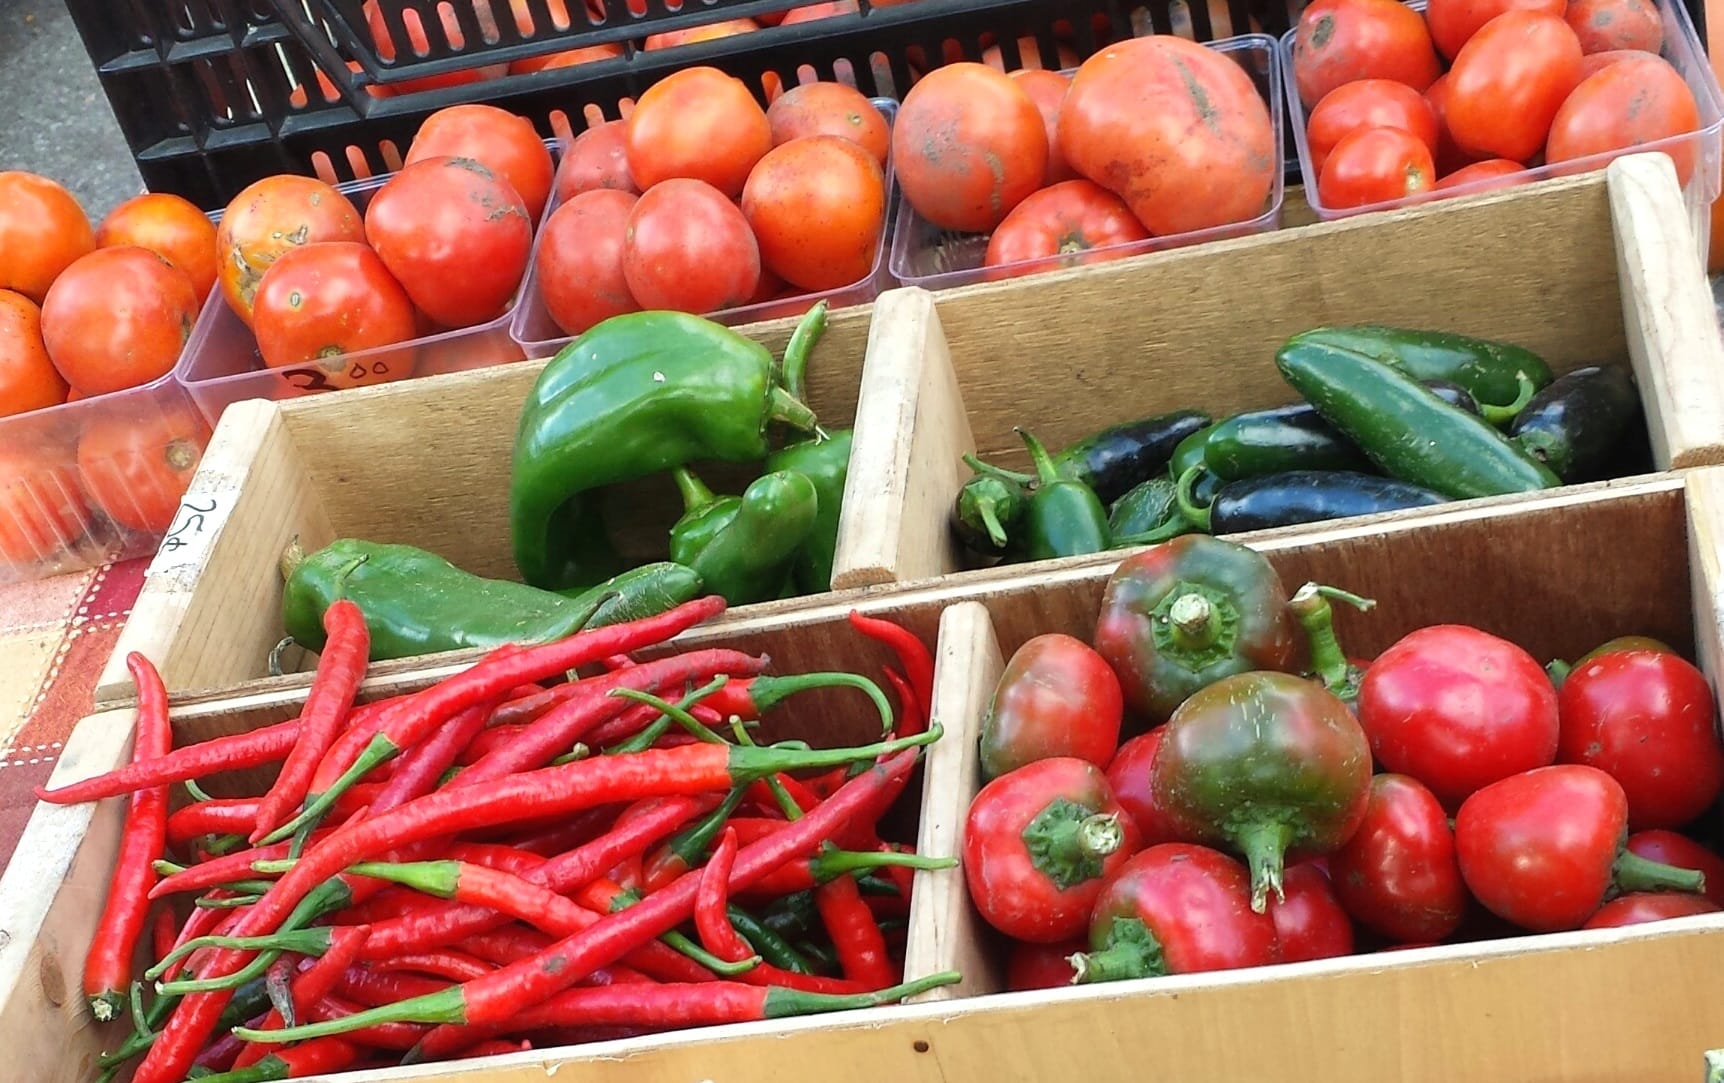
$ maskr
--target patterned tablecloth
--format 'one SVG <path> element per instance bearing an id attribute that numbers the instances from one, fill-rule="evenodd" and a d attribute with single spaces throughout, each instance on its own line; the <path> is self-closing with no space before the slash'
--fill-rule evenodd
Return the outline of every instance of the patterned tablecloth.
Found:
<path id="1" fill-rule="evenodd" d="M 0 587 L 0 870 L 8 862 L 36 802 L 32 789 L 46 780 L 76 722 L 91 712 L 94 688 L 140 590 L 148 559 L 143 558 L 91 571 Z"/>

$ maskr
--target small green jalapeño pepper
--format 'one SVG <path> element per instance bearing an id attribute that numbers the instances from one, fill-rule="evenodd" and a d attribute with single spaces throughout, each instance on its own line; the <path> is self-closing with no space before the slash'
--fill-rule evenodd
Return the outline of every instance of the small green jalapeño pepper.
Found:
<path id="1" fill-rule="evenodd" d="M 1081 482 L 1062 478 L 1057 472 L 1045 447 L 1027 430 L 1018 431 L 1028 450 L 1037 474 L 1037 485 L 1031 493 L 1024 523 L 1024 546 L 1027 559 L 1036 560 L 1101 552 L 1108 548 L 1109 539 L 1106 510 L 1092 489 Z"/>
<path id="2" fill-rule="evenodd" d="M 758 462 L 768 454 L 767 429 L 775 420 L 806 431 L 815 427 L 813 412 L 776 382 L 775 360 L 764 347 L 730 329 L 698 317 L 672 312 L 643 312 L 607 319 L 573 341 L 546 365 L 527 398 L 517 431 L 510 487 L 511 540 L 517 565 L 526 583 L 547 589 L 590 586 L 621 568 L 590 494 L 599 487 L 634 480 L 696 461 Z"/>
<path id="3" fill-rule="evenodd" d="M 800 474 L 784 470 L 756 479 L 741 496 L 717 497 L 685 467 L 673 472 L 688 510 L 671 530 L 671 555 L 678 564 L 686 564 L 700 574 L 709 591 L 721 595 L 734 606 L 778 598 L 790 574 L 796 556 L 815 527 L 820 497 L 812 481 Z"/>
<path id="4" fill-rule="evenodd" d="M 819 504 L 814 528 L 798 553 L 793 568 L 794 587 L 801 593 L 820 593 L 830 590 L 844 494 L 854 434 L 849 428 L 827 431 L 817 429 L 814 438 L 789 444 L 766 458 L 765 469 L 769 472 L 791 471 L 802 475 L 812 482 L 818 494 Z M 828 303 L 822 300 L 811 310 L 795 330 L 785 351 L 783 385 L 786 391 L 798 400 L 806 401 L 805 373 L 812 346 L 823 330 Z"/>
<path id="5" fill-rule="evenodd" d="M 952 513 L 952 525 L 960 541 L 968 550 L 983 556 L 996 556 L 1013 549 L 1029 500 L 1029 492 L 1024 486 L 989 473 L 979 473 L 961 488 Z M 966 457 L 982 466 L 971 456 Z"/>

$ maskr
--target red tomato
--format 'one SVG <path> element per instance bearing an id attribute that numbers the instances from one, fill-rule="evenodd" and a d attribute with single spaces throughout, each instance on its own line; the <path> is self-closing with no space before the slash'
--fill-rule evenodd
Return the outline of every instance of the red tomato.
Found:
<path id="1" fill-rule="evenodd" d="M 988 924 L 1006 935 L 1031 943 L 1053 943 L 1079 936 L 1089 923 L 1092 903 L 1139 845 L 1134 825 L 1115 799 L 1100 768 L 1072 757 L 1040 760 L 989 782 L 972 802 L 966 818 L 963 866 L 972 901 Z"/>
<path id="2" fill-rule="evenodd" d="M 1580 81 L 1582 52 L 1572 29 L 1557 15 L 1515 10 L 1496 17 L 1474 34 L 1460 51 L 1449 74 L 1447 122 L 1459 148 L 1476 157 L 1498 157 L 1527 162 L 1540 152 L 1558 109 Z"/>
<path id="3" fill-rule="evenodd" d="M 13 441 L 0 446 L 0 562 L 23 567 L 55 557 L 84 536 L 88 513 L 76 473 L 66 461 L 66 448 Z"/>
<path id="4" fill-rule="evenodd" d="M 1028 640 L 1012 655 L 999 679 L 983 719 L 980 739 L 982 776 L 994 779 L 1037 760 L 1069 756 L 1105 768 L 1116 753 L 1124 705 L 1118 680 L 1105 660 L 1084 642 L 1063 634 L 1044 634 Z"/>
<path id="5" fill-rule="evenodd" d="M 1416 630 L 1382 653 L 1367 670 L 1360 688 L 1359 716 L 1381 768 L 1420 779 L 1449 808 L 1483 786 L 1555 761 L 1559 731 L 1556 694 L 1540 665 L 1517 645 L 1468 626 L 1442 625 Z"/>
<path id="6" fill-rule="evenodd" d="M 1496 782 L 1474 793 L 1462 805 L 1455 818 L 1456 847 L 1463 878 L 1474 896 L 1495 915 L 1536 933 L 1578 928 L 1594 915 L 1613 887 L 1625 891 L 1696 888 L 1701 875 L 1623 855 L 1622 842 L 1626 836 L 1627 801 L 1621 787 L 1604 772 L 1584 765 L 1565 764 L 1531 770 Z"/>
<path id="7" fill-rule="evenodd" d="M 1461 150 L 1456 144 L 1447 123 L 1448 91 L 1449 77 L 1445 73 L 1426 90 L 1424 97 L 1431 106 L 1438 120 L 1439 139 L 1435 160 L 1439 176 L 1454 172 L 1474 161 L 1474 157 Z"/>
<path id="8" fill-rule="evenodd" d="M 1383 773 L 1372 778 L 1365 820 L 1349 841 L 1329 857 L 1331 877 L 1341 905 L 1358 923 L 1391 940 L 1435 943 L 1455 933 L 1465 915 L 1468 896 L 1456 858 L 1454 838 L 1445 811 L 1431 791 L 1412 777 Z"/>
<path id="9" fill-rule="evenodd" d="M 1326 208 L 1358 207 L 1401 198 L 1429 190 L 1435 181 L 1435 167 L 1429 146 L 1418 136 L 1398 128 L 1369 128 L 1352 132 L 1340 140 L 1327 157 L 1318 184 L 1318 198 Z"/>
<path id="10" fill-rule="evenodd" d="M 1544 13 L 1560 17 L 1564 14 L 1566 0 L 1430 0 L 1425 15 L 1432 40 L 1441 53 L 1452 60 L 1471 37 L 1489 21 L 1507 11 L 1516 10 Z"/>
<path id="11" fill-rule="evenodd" d="M 1616 928 L 1720 911 L 1720 907 L 1703 896 L 1647 892 L 1624 895 L 1605 904 L 1581 927 L 1585 929 Z"/>
<path id="12" fill-rule="evenodd" d="M 405 166 L 433 157 L 469 158 L 478 161 L 500 179 L 509 182 L 525 203 L 530 221 L 538 222 L 552 187 L 554 167 L 551 155 L 530 121 L 491 105 L 465 104 L 439 109 L 422 123 L 404 159 Z"/>
<path id="13" fill-rule="evenodd" d="M 1144 846 L 1155 845 L 1163 842 L 1186 841 L 1173 819 L 1155 801 L 1151 785 L 1151 772 L 1155 754 L 1165 730 L 1165 725 L 1133 738 L 1122 745 L 1107 768 L 1107 777 L 1121 806 L 1131 815 Z"/>
<path id="14" fill-rule="evenodd" d="M 1151 236 L 1121 199 L 1101 186 L 1084 179 L 1075 179 L 1044 188 L 1021 202 L 992 233 L 983 266 L 998 267 L 1026 261 L 1087 252 L 1093 249 L 1145 240 Z M 1072 266 L 1096 262 L 1107 257 L 1101 254 L 1075 257 L 1063 263 Z"/>
<path id="15" fill-rule="evenodd" d="M 1643 58 L 1614 62 L 1581 82 L 1564 101 L 1552 121 L 1546 149 L 1546 162 L 1556 163 L 1620 151 L 1700 129 L 1697 104 L 1685 81 L 1667 61 L 1649 54 Z M 1664 149 L 1674 162 L 1679 182 L 1685 185 L 1694 168 L 1694 147 L 1685 145 Z"/>
<path id="16" fill-rule="evenodd" d="M 600 44 L 512 61 L 507 68 L 510 75 L 530 73 L 575 66 L 623 56 L 623 47 L 613 42 Z"/>
<path id="17" fill-rule="evenodd" d="M 263 179 L 247 187 L 227 205 L 217 232 L 219 283 L 230 309 L 250 327 L 253 295 L 270 263 L 284 251 L 297 245 L 331 241 L 364 241 L 364 222 L 352 203 L 336 189 L 316 178 L 282 175 Z"/>
<path id="18" fill-rule="evenodd" d="M 1724 908 L 1724 858 L 1687 837 L 1672 831 L 1659 829 L 1634 833 L 1628 838 L 1625 848 L 1636 855 L 1658 863 L 1701 872 L 1705 880 L 1705 896 L 1716 905 Z"/>
<path id="19" fill-rule="evenodd" d="M 157 535 L 168 530 L 208 441 L 209 431 L 202 418 L 187 406 L 150 410 L 141 418 L 119 409 L 92 417 L 81 433 L 77 450 L 77 466 L 85 491 L 109 518 L 130 529 Z"/>
<path id="20" fill-rule="evenodd" d="M 893 131 L 893 166 L 904 196 L 921 216 L 939 228 L 982 233 L 998 225 L 1008 212 L 1042 184 L 1049 152 L 1045 127 L 1036 105 L 1018 83 L 986 65 L 965 62 L 938 69 L 916 84 L 905 98 Z"/>
<path id="21" fill-rule="evenodd" d="M 1637 50 L 1656 55 L 1660 53 L 1663 43 L 1663 25 L 1658 9 L 1648 0 L 1566 0 L 1565 19 L 1576 34 L 1585 53 L 1593 54 L 1617 50 Z"/>
<path id="22" fill-rule="evenodd" d="M 565 202 L 583 192 L 599 189 L 614 189 L 638 195 L 640 190 L 629 171 L 626 150 L 624 121 L 618 120 L 605 122 L 583 132 L 572 141 L 564 158 L 556 180 L 557 199 Z"/>
<path id="23" fill-rule="evenodd" d="M 1011 991 L 1061 988 L 1071 984 L 1075 973 L 1069 957 L 1087 950 L 1087 942 L 1080 938 L 1054 944 L 1012 943 L 1009 953 L 1006 974 L 1006 988 Z"/>
<path id="24" fill-rule="evenodd" d="M 123 202 L 106 217 L 96 231 L 95 240 L 99 247 L 133 245 L 149 249 L 186 274 L 193 284 L 200 306 L 214 288 L 217 276 L 217 226 L 189 200 L 167 193 L 148 193 Z"/>
<path id="25" fill-rule="evenodd" d="M 1036 69 L 1022 69 L 1009 74 L 1033 101 L 1043 118 L 1049 149 L 1043 182 L 1044 188 L 1079 176 L 1066 160 L 1059 146 L 1058 135 L 1058 118 L 1070 86 L 1070 79 L 1061 73 Z"/>
<path id="26" fill-rule="evenodd" d="M 751 170 L 772 147 L 771 130 L 765 113 L 741 81 L 709 66 L 680 69 L 646 90 L 625 122 L 624 139 L 631 174 L 643 191 L 667 179 L 682 178 L 704 181 L 732 199 L 740 195 Z"/>
<path id="27" fill-rule="evenodd" d="M 742 18 L 721 21 L 647 36 L 643 44 L 644 50 L 653 51 L 724 38 L 757 31 L 761 27 L 753 19 Z"/>
<path id="28" fill-rule="evenodd" d="M 794 87 L 772 102 L 766 113 L 774 148 L 796 139 L 817 135 L 835 136 L 854 142 L 868 152 L 883 169 L 890 146 L 890 128 L 879 110 L 857 89 L 837 83 L 815 82 Z"/>
<path id="29" fill-rule="evenodd" d="M 41 308 L 41 329 L 48 354 L 67 383 L 93 396 L 139 386 L 166 375 L 174 366 L 198 316 L 199 303 L 191 279 L 154 252 L 134 246 L 99 249 L 79 259 L 56 279 Z"/>
<path id="30" fill-rule="evenodd" d="M 1558 693 L 1561 727 L 1558 758 L 1561 762 L 1586 764 L 1609 773 L 1627 794 L 1631 829 L 1672 828 L 1691 822 L 1710 806 L 1724 786 L 1724 748 L 1717 737 L 1713 696 L 1705 676 L 1690 663 L 1671 653 L 1629 651 L 1604 654 L 1571 670 Z"/>
<path id="31" fill-rule="evenodd" d="M 1484 181 L 1495 181 L 1495 183 L 1484 183 L 1471 190 L 1473 194 L 1505 187 L 1524 182 L 1526 170 L 1520 163 L 1502 159 L 1486 159 L 1460 168 L 1444 177 L 1433 187 L 1437 190 L 1448 190 Z"/>
<path id="32" fill-rule="evenodd" d="M 1442 70 L 1423 17 L 1397 0 L 1319 0 L 1302 11 L 1296 31 L 1293 54 L 1295 80 L 1301 101 L 1309 108 L 1339 86 L 1359 79 L 1385 79 L 1401 82 L 1422 93 L 1440 75 Z"/>
<path id="33" fill-rule="evenodd" d="M 1371 79 L 1345 84 L 1326 95 L 1311 112 L 1307 122 L 1307 141 L 1313 166 L 1320 174 L 1327 157 L 1343 137 L 1370 128 L 1398 128 L 1418 137 L 1435 156 L 1439 150 L 1439 122 L 1435 108 L 1423 95 L 1402 83 L 1386 80 Z"/>
<path id="34" fill-rule="evenodd" d="M 1266 105 L 1243 68 L 1221 54 L 1176 36 L 1151 36 L 1112 45 L 1091 57 L 1076 73 L 1059 117 L 1060 150 L 1076 171 L 1119 195 L 1151 234 L 1165 236 L 1248 220 L 1262 213 L 1281 161 Z M 1145 101 L 1157 102 L 1156 109 L 1143 108 Z"/>
<path id="35" fill-rule="evenodd" d="M 1313 864 L 1300 864 L 1284 870 L 1283 899 L 1270 898 L 1268 908 L 1276 929 L 1281 962 L 1297 962 L 1345 956 L 1353 953 L 1354 939 L 1352 924 L 1336 898 L 1328 876 Z"/>
<path id="36" fill-rule="evenodd" d="M 638 199 L 632 193 L 598 188 L 578 195 L 554 211 L 542 229 L 536 256 L 536 278 L 543 302 L 553 321 L 566 334 L 579 334 L 610 317 L 640 310 L 623 273 L 623 254 L 628 218 Z"/>
<path id="37" fill-rule="evenodd" d="M 298 247 L 282 254 L 265 273 L 255 296 L 253 325 L 259 351 L 266 366 L 277 368 L 317 361 L 408 341 L 418 336 L 417 315 L 409 296 L 371 249 L 355 242 L 327 242 Z M 333 386 L 353 386 L 370 380 L 339 381 Z M 328 371 L 340 374 L 338 366 Z"/>
<path id="38" fill-rule="evenodd" d="M 508 72 L 508 64 L 494 64 L 413 79 L 390 84 L 395 94 L 409 94 L 470 84 L 500 77 Z M 363 7 L 368 27 L 380 59 L 387 63 L 396 59 L 397 48 L 377 0 L 365 0 Z M 419 12 L 409 7 L 398 6 L 410 55 L 424 56 L 429 48 L 429 40 Z M 453 3 L 440 3 L 437 8 L 443 39 L 456 48 L 463 48 L 465 40 Z M 490 6 L 474 3 L 475 14 L 482 12 L 489 22 Z"/>
<path id="39" fill-rule="evenodd" d="M 435 323 L 452 328 L 472 326 L 497 317 L 508 307 L 524 274 L 531 250 L 532 224 L 520 194 L 483 165 L 471 159 L 437 157 L 407 165 L 376 192 L 365 212 L 365 238 L 417 307 Z"/>
<path id="40" fill-rule="evenodd" d="M 1585 54 L 1582 60 L 1582 81 L 1588 78 L 1612 64 L 1622 60 L 1639 59 L 1644 55 L 1641 51 L 1624 49 Z"/>
<path id="41" fill-rule="evenodd" d="M 1271 964 L 1281 960 L 1275 922 L 1269 914 L 1251 910 L 1249 877 L 1241 863 L 1206 847 L 1170 842 L 1148 848 L 1125 863 L 1109 880 L 1095 904 L 1089 930 L 1091 952 L 1073 958 L 1080 983 L 1212 971 Z"/>
<path id="42" fill-rule="evenodd" d="M 758 243 L 761 262 L 786 282 L 812 293 L 834 289 L 867 279 L 874 267 L 885 228 L 887 195 L 885 175 L 871 154 L 857 143 L 837 136 L 820 135 L 794 140 L 774 148 L 754 167 L 742 195 L 741 208 Z"/>
<path id="43" fill-rule="evenodd" d="M 40 305 L 54 279 L 69 265 L 96 247 L 88 219 L 74 197 L 62 186 L 47 178 L 23 171 L 0 171 L 0 251 L 5 253 L 4 265 L 0 265 L 0 288 L 19 292 Z"/>
<path id="44" fill-rule="evenodd" d="M 640 197 L 629 217 L 624 243 L 623 270 L 631 293 L 642 308 L 675 310 L 699 314 L 730 308 L 746 302 L 758 286 L 761 269 L 760 250 L 746 217 L 722 192 L 699 180 L 679 179 L 659 183 Z"/>
<path id="45" fill-rule="evenodd" d="M 49 359 L 41 332 L 40 310 L 36 304 L 21 294 L 8 290 L 0 290 L 0 418 L 64 403 L 70 387 Z"/>

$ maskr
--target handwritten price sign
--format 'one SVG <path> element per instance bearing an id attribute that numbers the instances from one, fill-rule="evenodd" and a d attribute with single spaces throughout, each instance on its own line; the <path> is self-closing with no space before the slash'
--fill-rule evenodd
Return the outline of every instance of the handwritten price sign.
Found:
<path id="1" fill-rule="evenodd" d="M 151 577 L 173 577 L 196 572 L 206 558 L 213 539 L 227 515 L 222 494 L 188 494 L 181 504 L 147 573 Z"/>

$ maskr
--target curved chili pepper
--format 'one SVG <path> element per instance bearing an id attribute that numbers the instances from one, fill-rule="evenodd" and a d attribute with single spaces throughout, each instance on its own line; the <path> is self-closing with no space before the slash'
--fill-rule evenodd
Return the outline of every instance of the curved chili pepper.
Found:
<path id="1" fill-rule="evenodd" d="M 430 1029 L 421 1025 L 403 1023 L 384 1023 L 347 1032 L 344 1036 L 355 1043 L 369 1048 L 397 1052 L 408 1050 Z M 365 1006 L 334 994 L 328 994 L 313 1005 L 308 1014 L 315 1021 L 342 1019 L 364 1010 Z"/>
<path id="2" fill-rule="evenodd" d="M 924 857 L 912 853 L 847 851 L 828 846 L 815 856 L 788 863 L 764 878 L 750 890 L 750 896 L 775 898 L 816 887 L 853 873 L 897 867 L 908 871 L 956 868 L 957 859 Z"/>
<path id="3" fill-rule="evenodd" d="M 863 635 L 882 644 L 892 651 L 909 683 L 924 719 L 932 712 L 935 665 L 932 653 L 918 636 L 901 626 L 886 620 L 865 616 L 853 609 L 848 615 L 849 623 Z"/>
<path id="4" fill-rule="evenodd" d="M 313 1004 L 337 987 L 346 971 L 355 961 L 366 937 L 365 930 L 357 928 L 343 928 L 332 931 L 330 948 L 291 981 L 289 1005 L 291 1012 L 285 1015 L 278 1007 L 272 1007 L 257 1028 L 264 1030 L 275 1029 L 284 1025 L 295 1025 L 300 1018 L 307 1018 Z M 264 1058 L 269 1048 L 259 1043 L 252 1043 L 240 1052 L 234 1063 L 235 1067 L 244 1067 Z"/>
<path id="5" fill-rule="evenodd" d="M 566 682 L 523 698 L 509 700 L 499 705 L 493 712 L 489 721 L 489 728 L 495 728 L 528 724 L 571 696 L 580 694 L 579 682 Z"/>
<path id="6" fill-rule="evenodd" d="M 177 939 L 177 928 L 172 911 L 164 907 L 156 910 L 152 925 L 151 953 L 154 960 L 160 960 L 172 949 Z"/>
<path id="7" fill-rule="evenodd" d="M 766 675 L 731 681 L 702 702 L 725 717 L 735 716 L 747 720 L 757 720 L 793 694 L 827 688 L 848 687 L 864 692 L 874 704 L 881 717 L 884 729 L 889 730 L 893 727 L 893 716 L 890 705 L 878 685 L 867 677 L 847 672 L 836 671 L 785 675 Z"/>
<path id="8" fill-rule="evenodd" d="M 513 924 L 493 930 L 472 935 L 462 940 L 458 946 L 467 953 L 499 966 L 507 965 L 543 950 L 555 941 L 549 936 L 523 925 Z"/>
<path id="9" fill-rule="evenodd" d="M 322 623 L 327 637 L 301 714 L 298 738 L 269 791 L 260 800 L 254 827 L 247 839 L 254 845 L 277 827 L 290 809 L 297 809 L 304 800 L 317 766 L 350 714 L 369 660 L 370 639 L 363 611 L 349 599 L 338 599 L 323 612 Z"/>
<path id="10" fill-rule="evenodd" d="M 374 964 L 374 969 L 385 972 L 412 972 L 462 983 L 483 976 L 498 968 L 480 959 L 451 949 L 441 949 L 436 951 L 399 956 Z"/>
<path id="11" fill-rule="evenodd" d="M 232 913 L 219 910 L 198 908 L 191 913 L 181 927 L 170 950 L 157 958 L 155 962 L 160 963 L 166 960 L 176 948 L 188 941 L 212 933 L 224 919 L 232 917 Z M 171 965 L 163 973 L 164 980 L 172 980 L 186 965 L 187 959 L 183 958 L 178 962 Z"/>
<path id="12" fill-rule="evenodd" d="M 324 1038 L 285 1049 L 277 1047 L 247 1067 L 200 1077 L 199 1083 L 264 1083 L 344 1070 L 356 1064 L 364 1052 L 359 1044 L 340 1038 Z"/>
<path id="13" fill-rule="evenodd" d="M 349 966 L 336 985 L 338 992 L 367 1006 L 379 1006 L 441 991 L 452 987 L 452 983 L 412 973 L 379 971 L 367 966 Z"/>
<path id="14" fill-rule="evenodd" d="M 815 902 L 830 939 L 836 949 L 844 977 L 870 988 L 889 986 L 895 978 L 883 934 L 861 895 L 854 878 L 849 875 L 841 875 L 815 888 Z"/>
<path id="15" fill-rule="evenodd" d="M 732 791 L 716 809 L 669 839 L 652 855 L 643 862 L 641 871 L 642 887 L 649 892 L 658 889 L 699 864 L 712 842 L 719 834 L 747 791 L 743 787 Z"/>
<path id="16" fill-rule="evenodd" d="M 154 899 L 177 893 L 201 891 L 249 877 L 254 872 L 253 864 L 260 861 L 276 860 L 288 856 L 291 843 L 280 843 L 224 855 L 171 872 L 150 889 L 149 898 Z M 331 833 L 325 830 L 311 835 L 310 843 L 320 842 Z"/>
<path id="17" fill-rule="evenodd" d="M 694 910 L 695 927 L 704 947 L 715 956 L 730 962 L 742 962 L 753 954 L 731 924 L 727 912 L 729 879 L 739 845 L 735 830 L 725 829 L 700 875 Z"/>
<path id="18" fill-rule="evenodd" d="M 136 791 L 131 797 L 108 895 L 85 962 L 83 988 L 95 1019 L 104 1022 L 117 1018 L 127 1000 L 135 950 L 144 929 L 149 907 L 149 891 L 157 881 L 153 863 L 164 851 L 169 798 L 167 785 L 155 785 Z M 172 749 L 172 735 L 166 690 L 157 671 L 142 654 L 130 653 L 125 660 L 138 691 L 133 763 L 139 763 L 166 756 Z"/>
<path id="19" fill-rule="evenodd" d="M 66 805 L 99 800 L 135 792 L 144 788 L 194 780 L 221 771 L 260 766 L 283 759 L 291 750 L 297 739 L 299 723 L 296 719 L 174 750 L 168 754 L 145 761 L 135 759 L 127 766 L 53 790 L 38 786 L 34 792 L 38 799 L 51 804 Z"/>
<path id="20" fill-rule="evenodd" d="M 395 773 L 370 803 L 372 814 L 380 813 L 431 791 L 445 771 L 453 766 L 459 754 L 485 726 L 492 712 L 492 704 L 476 705 L 456 714 L 423 743 L 408 750 L 400 759 Z"/>
<path id="21" fill-rule="evenodd" d="M 472 739 L 458 754 L 455 761 L 456 766 L 469 766 L 498 748 L 514 740 L 527 729 L 526 724 L 515 724 L 493 725 L 476 734 Z"/>

